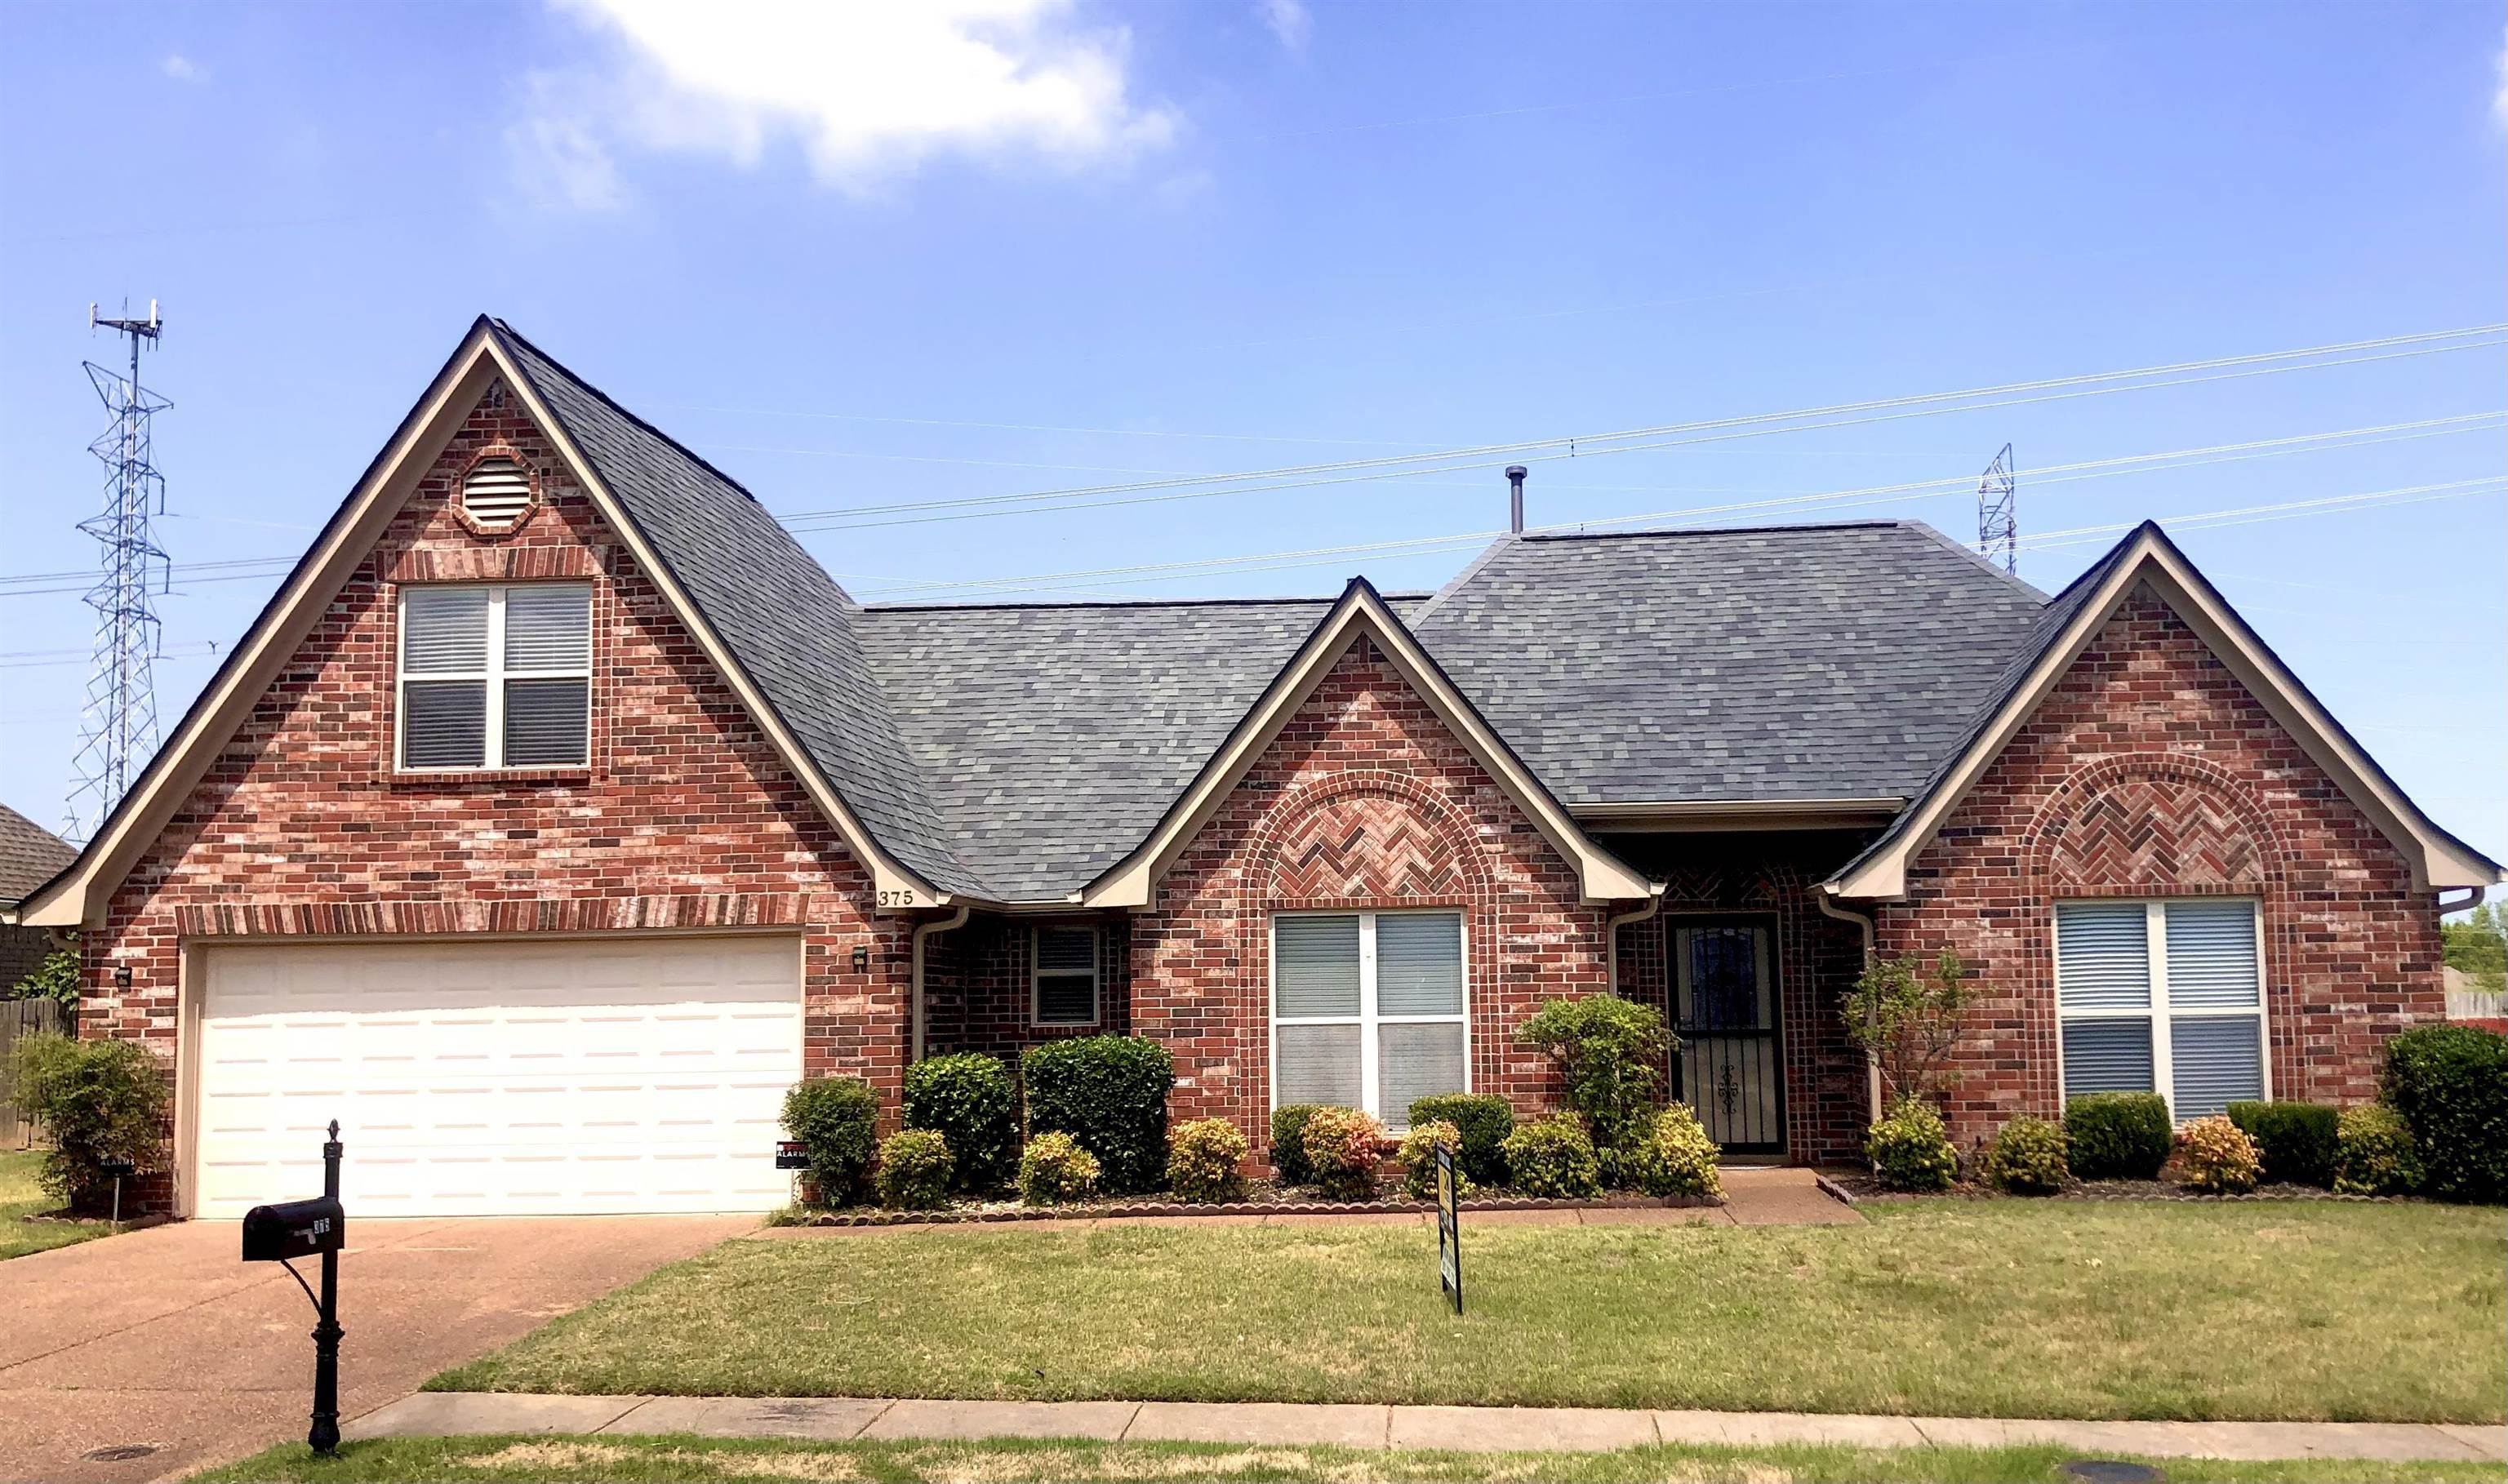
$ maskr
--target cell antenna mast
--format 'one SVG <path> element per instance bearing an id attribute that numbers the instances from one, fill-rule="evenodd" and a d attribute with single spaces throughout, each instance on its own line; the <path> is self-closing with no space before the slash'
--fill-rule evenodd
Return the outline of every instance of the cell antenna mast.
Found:
<path id="1" fill-rule="evenodd" d="M 2012 446 L 2007 443 L 1984 471 L 1977 494 L 1978 550 L 1989 561 L 1998 563 L 2016 576 L 2016 477 L 2012 467 Z"/>
<path id="2" fill-rule="evenodd" d="M 85 362 L 84 369 L 113 421 L 89 449 L 107 468 L 102 511 L 78 525 L 100 546 L 100 575 L 85 600 L 96 614 L 95 636 L 74 783 L 67 803 L 67 835 L 82 844 L 113 810 L 155 750 L 159 739 L 153 686 L 153 661 L 159 649 L 160 623 L 151 595 L 166 590 L 169 574 L 167 556 L 154 543 L 152 520 L 165 512 L 164 479 L 153 464 L 152 418 L 172 404 L 141 387 L 138 373 L 142 348 L 156 344 L 163 328 L 158 304 L 152 299 L 147 317 L 103 316 L 91 305 L 91 329 L 110 329 L 129 340 L 128 372 Z"/>

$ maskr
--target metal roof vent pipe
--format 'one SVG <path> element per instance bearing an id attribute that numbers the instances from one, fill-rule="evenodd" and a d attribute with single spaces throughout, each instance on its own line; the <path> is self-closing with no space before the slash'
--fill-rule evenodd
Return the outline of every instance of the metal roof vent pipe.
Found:
<path id="1" fill-rule="evenodd" d="M 1524 484 L 1529 471 L 1525 465 L 1515 464 L 1506 467 L 1505 472 L 1510 484 L 1510 507 L 1509 530 L 1511 534 L 1520 536 L 1524 530 Z"/>

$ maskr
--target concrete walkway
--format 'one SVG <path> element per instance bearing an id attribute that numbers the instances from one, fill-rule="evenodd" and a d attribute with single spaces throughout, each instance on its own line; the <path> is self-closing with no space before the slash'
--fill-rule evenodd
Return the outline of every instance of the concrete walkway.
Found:
<path id="1" fill-rule="evenodd" d="M 1660 1443 L 1749 1445 L 1825 1443 L 1881 1447 L 2054 1445 L 2089 1454 L 2232 1460 L 2335 1459 L 2394 1461 L 2508 1462 L 2508 1427 L 2402 1424 L 2099 1422 L 1600 1409 L 1099 1401 L 1069 1402 L 605 1396 L 439 1392 L 413 1394 L 358 1419 L 346 1430 L 350 1438 L 524 1433 L 613 1436 L 671 1433 L 827 1440 L 1034 1437 L 1502 1451 L 1605 1450 Z"/>

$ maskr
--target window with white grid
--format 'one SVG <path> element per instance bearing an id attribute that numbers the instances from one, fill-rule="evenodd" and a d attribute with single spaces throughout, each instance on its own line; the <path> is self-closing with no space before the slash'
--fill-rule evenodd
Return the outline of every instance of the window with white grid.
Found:
<path id="1" fill-rule="evenodd" d="M 398 766 L 409 771 L 583 765 L 588 760 L 591 587 L 580 582 L 506 586 L 476 584 L 414 586 L 401 590 Z"/>
<path id="2" fill-rule="evenodd" d="M 2224 1112 L 2229 1102 L 2268 1096 L 2268 1042 L 2261 971 L 2260 904 L 2250 899 L 2200 898 L 2164 901 L 2076 901 L 2056 906 L 2056 969 L 2064 1096 L 2110 1091 L 2158 1092 L 2179 1122 Z"/>
<path id="3" fill-rule="evenodd" d="M 1462 915 L 1453 911 L 1281 914 L 1272 925 L 1272 1105 L 1315 1103 L 1364 1108 L 1395 1132 L 1407 1129 L 1410 1105 L 1420 1096 L 1468 1092 L 1466 992 Z"/>

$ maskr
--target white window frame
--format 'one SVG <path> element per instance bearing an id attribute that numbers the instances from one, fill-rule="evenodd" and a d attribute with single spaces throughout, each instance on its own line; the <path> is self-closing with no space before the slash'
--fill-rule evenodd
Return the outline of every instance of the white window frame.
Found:
<path id="1" fill-rule="evenodd" d="M 2066 1021 L 2078 1020 L 2148 1020 L 2151 1025 L 2154 1088 L 2168 1108 L 2172 1122 L 2183 1122 L 2176 1113 L 2171 1025 L 2178 1013 L 2169 999 L 2165 909 L 2174 903 L 2244 901 L 2249 908 L 2257 963 L 2257 1003 L 2251 1007 L 2191 1006 L 2182 1012 L 2188 1019 L 2217 1019 L 2252 1015 L 2257 1022 L 2261 1096 L 2266 1101 L 2273 1098 L 2268 994 L 2261 900 L 2252 898 L 2181 896 L 2157 898 L 2066 897 L 2058 899 L 2049 907 L 2056 1014 L 2057 1091 L 2059 1101 L 2070 1100 L 2065 1089 L 2062 1029 Z M 2152 1001 L 2148 1007 L 2107 1007 L 2066 1010 L 2062 1003 L 2061 907 L 2085 904 L 2120 906 L 2131 904 L 2145 907 L 2146 948 Z"/>
<path id="2" fill-rule="evenodd" d="M 1267 1049 L 1267 1073 L 1272 1109 L 1281 1105 L 1277 1065 L 1278 1028 L 1283 1025 L 1356 1025 L 1360 1031 L 1361 1106 L 1391 1132 L 1407 1132 L 1408 1109 L 1381 1109 L 1379 1035 L 1385 1024 L 1459 1024 L 1463 1030 L 1463 1094 L 1472 1092 L 1472 972 L 1468 914 L 1458 907 L 1378 911 L 1318 909 L 1274 912 L 1268 928 L 1270 970 Z M 1378 1014 L 1377 923 L 1383 916 L 1448 916 L 1457 919 L 1462 1009 L 1453 1014 L 1385 1016 Z M 1352 917 L 1359 918 L 1359 1010 L 1357 1016 L 1283 1017 L 1277 1013 L 1277 924 L 1285 918 Z"/>
<path id="3" fill-rule="evenodd" d="M 1030 992 L 1029 1022 L 1032 1028 L 1065 1029 L 1098 1027 L 1102 1020 L 1105 956 L 1102 932 L 1096 924 L 1040 923 L 1030 925 L 1028 944 Z M 1042 1017 L 1042 981 L 1047 977 L 1042 967 L 1041 933 L 1048 930 L 1086 932 L 1089 941 L 1091 957 L 1089 974 L 1090 1007 L 1088 1018 L 1075 1020 L 1047 1020 Z M 1063 972 L 1053 978 L 1077 978 L 1076 974 Z"/>
<path id="4" fill-rule="evenodd" d="M 590 764 L 595 591 L 591 582 L 576 581 L 519 584 L 424 583 L 401 585 L 395 602 L 397 632 L 394 660 L 394 708 L 393 765 L 396 772 L 429 774 L 503 770 L 505 682 L 516 680 L 582 680 L 586 686 L 584 759 L 572 763 L 524 764 L 531 769 L 580 769 Z M 509 669 L 504 664 L 505 609 L 508 592 L 521 587 L 575 587 L 587 594 L 585 661 L 580 667 Z M 481 682 L 485 692 L 484 741 L 480 764 L 411 766 L 405 761 L 408 686 L 414 683 Z M 411 672 L 407 662 L 408 606 L 412 592 L 482 586 L 488 595 L 483 670 Z"/>

